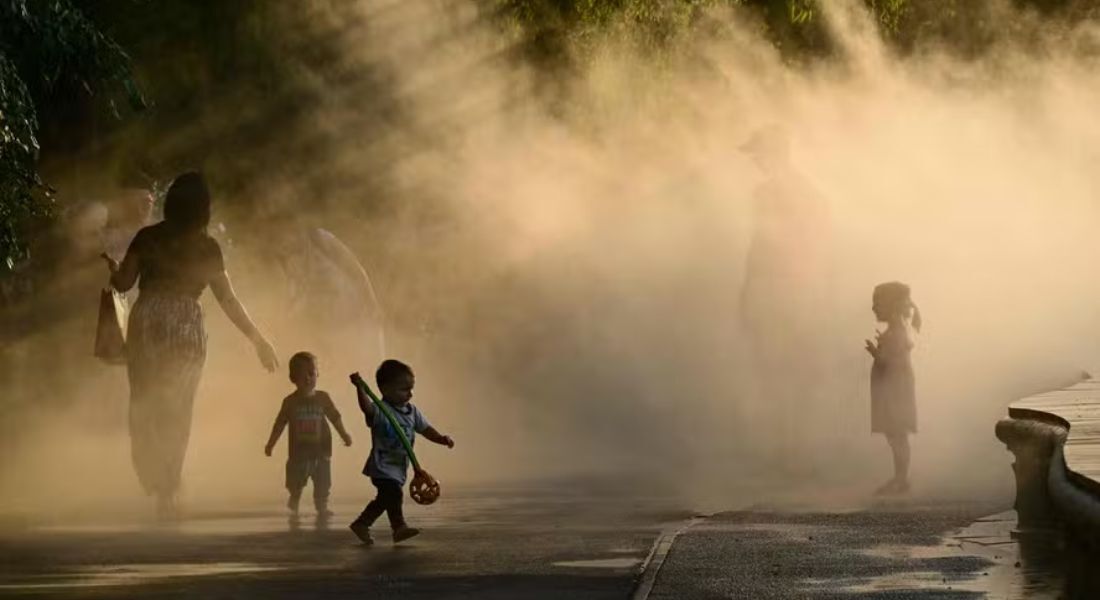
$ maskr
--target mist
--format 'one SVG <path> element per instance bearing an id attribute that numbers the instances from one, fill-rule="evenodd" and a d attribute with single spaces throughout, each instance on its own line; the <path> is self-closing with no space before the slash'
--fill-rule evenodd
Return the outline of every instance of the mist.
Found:
<path id="1" fill-rule="evenodd" d="M 549 74 L 514 56 L 515 38 L 494 25 L 474 3 L 418 0 L 411 2 L 358 2 L 353 9 L 313 10 L 310 26 L 339 29 L 335 74 L 368 70 L 388 87 L 390 119 L 365 119 L 358 107 L 378 101 L 343 92 L 340 79 L 320 72 L 310 81 L 329 98 L 306 120 L 328 134 L 325 158 L 274 168 L 271 178 L 243 183 L 233 193 L 330 229 L 356 251 L 373 278 L 386 316 L 386 354 L 408 361 L 418 373 L 415 402 L 435 426 L 457 440 L 454 452 L 418 443 L 421 462 L 446 485 L 538 480 L 576 480 L 675 495 L 694 508 L 754 501 L 767 491 L 799 492 L 809 503 L 839 488 L 867 492 L 890 471 L 886 443 L 870 433 L 869 369 L 862 342 L 876 331 L 869 304 L 873 285 L 894 279 L 908 283 L 927 323 L 914 350 L 919 432 L 912 440 L 916 494 L 1003 494 L 1011 485 L 1008 456 L 993 436 L 993 425 L 1014 398 L 1069 381 L 1096 364 L 1096 250 L 1100 77 L 1088 61 L 1098 31 L 1082 27 L 1025 42 L 1007 38 L 977 59 L 934 48 L 899 56 L 883 42 L 868 15 L 851 2 L 830 2 L 823 15 L 837 56 L 794 64 L 763 38 L 748 11 L 714 11 L 721 33 L 679 40 L 657 65 L 624 35 L 611 32 L 572 70 Z M 0 473 L 0 507 L 29 512 L 140 505 L 141 494 L 129 462 L 124 369 L 87 364 L 62 379 L 70 400 L 63 410 L 23 409 L 24 436 Z M 184 473 L 184 498 L 193 505 L 227 506 L 282 497 L 282 445 L 267 459 L 261 450 L 281 399 L 293 388 L 282 371 L 267 376 L 207 293 L 204 298 L 210 342 Z M 817 325 L 786 368 L 761 369 L 741 319 L 747 257 L 759 219 L 755 195 L 768 176 L 740 146 L 761 130 L 780 131 L 790 146 L 790 168 L 813 187 L 826 209 L 811 229 L 813 256 L 794 256 L 826 280 L 814 297 L 774 297 L 774 304 Z M 237 240 L 228 261 L 240 296 L 285 359 L 332 336 L 282 319 L 282 285 L 265 254 L 265 221 L 244 210 L 233 212 L 215 190 L 216 211 Z M 381 352 L 373 339 L 325 342 L 319 387 L 332 393 L 356 444 L 333 449 L 334 496 L 365 496 L 358 474 L 370 444 L 346 376 L 352 369 L 371 374 Z M 810 382 L 803 401 L 785 420 L 791 441 L 776 450 L 775 405 L 761 389 L 790 379 Z M 44 330 L 20 343 L 92 347 L 89 329 L 75 326 L 63 334 Z M 368 218 L 340 211 L 341 200 L 383 192 L 386 209 Z M 791 372 L 805 351 L 823 356 L 822 378 Z M 3 385 L 8 396 L 38 394 L 26 374 Z M 315 199 L 310 183 L 338 176 L 342 184 Z M 1035 19 L 1003 8 L 999 19 Z"/>

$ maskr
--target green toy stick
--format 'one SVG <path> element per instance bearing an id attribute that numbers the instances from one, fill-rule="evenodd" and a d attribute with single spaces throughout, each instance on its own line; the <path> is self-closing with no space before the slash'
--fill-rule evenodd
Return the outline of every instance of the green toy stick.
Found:
<path id="1" fill-rule="evenodd" d="M 411 443 L 407 436 L 388 406 L 376 396 L 363 379 L 355 373 L 352 377 L 352 381 L 355 386 L 368 397 L 371 401 L 382 413 L 396 433 L 400 442 L 406 451 L 413 465 L 414 471 L 418 471 L 422 470 L 416 456 Z"/>
<path id="2" fill-rule="evenodd" d="M 440 487 L 439 482 L 422 468 L 414 452 L 410 441 L 388 405 L 377 397 L 358 373 L 353 373 L 350 378 L 352 382 L 361 393 L 370 399 L 377 409 L 380 410 L 397 435 L 400 442 L 406 451 L 414 468 L 414 475 L 410 485 L 410 497 L 419 504 L 430 504 L 436 501 L 440 495 Z M 362 410 L 366 408 L 361 405 Z"/>

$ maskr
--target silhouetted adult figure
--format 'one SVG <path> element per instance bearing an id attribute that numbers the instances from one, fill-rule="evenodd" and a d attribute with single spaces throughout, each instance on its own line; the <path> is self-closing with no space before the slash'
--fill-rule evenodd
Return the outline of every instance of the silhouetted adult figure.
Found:
<path id="1" fill-rule="evenodd" d="M 326 356 L 334 357 L 336 366 L 353 369 L 381 362 L 385 357 L 384 315 L 369 274 L 352 250 L 329 230 L 299 222 L 294 216 L 271 219 L 269 234 L 272 239 L 271 254 L 278 263 L 285 284 L 286 320 L 297 330 L 295 338 L 310 347 L 315 347 Z"/>
<path id="2" fill-rule="evenodd" d="M 210 219 L 210 194 L 202 175 L 190 171 L 175 178 L 166 195 L 163 221 L 138 230 L 121 263 L 105 257 L 111 270 L 111 285 L 123 292 L 139 283 L 139 295 L 130 314 L 127 335 L 128 374 L 130 386 L 130 430 L 133 465 L 145 491 L 157 497 L 158 514 L 167 518 L 176 513 L 176 499 L 191 426 L 193 402 L 206 357 L 206 337 L 203 314 L 198 298 L 209 285 L 222 309 L 237 328 L 253 342 L 260 361 L 271 372 L 279 363 L 274 349 L 257 328 L 234 293 L 219 244 L 205 231 Z"/>
<path id="3" fill-rule="evenodd" d="M 775 126 L 758 130 L 741 149 L 749 154 L 766 178 L 754 192 L 754 221 L 741 297 L 742 324 L 752 356 L 758 397 L 768 424 L 765 441 L 774 459 L 784 466 L 805 465 L 812 454 L 806 441 L 813 427 L 829 427 L 823 423 L 813 424 L 828 413 L 822 398 L 827 378 L 827 337 L 830 268 L 829 245 L 830 218 L 827 201 L 791 163 L 789 138 L 783 129 Z"/>

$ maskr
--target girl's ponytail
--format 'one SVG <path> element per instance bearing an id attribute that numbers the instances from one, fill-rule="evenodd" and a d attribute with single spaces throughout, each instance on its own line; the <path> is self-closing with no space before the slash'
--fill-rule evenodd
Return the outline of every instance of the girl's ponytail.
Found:
<path id="1" fill-rule="evenodd" d="M 915 331 L 919 333 L 921 329 L 922 325 L 922 319 L 920 311 L 918 307 L 911 300 L 909 303 L 913 311 L 911 321 L 912 326 Z"/>

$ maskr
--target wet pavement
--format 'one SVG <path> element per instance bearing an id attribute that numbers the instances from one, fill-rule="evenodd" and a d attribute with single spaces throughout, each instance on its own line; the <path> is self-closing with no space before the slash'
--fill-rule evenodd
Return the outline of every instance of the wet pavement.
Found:
<path id="1" fill-rule="evenodd" d="M 568 495 L 546 490 L 496 490 L 453 494 L 434 506 L 408 508 L 410 523 L 423 529 L 422 536 L 395 546 L 389 542 L 387 527 L 374 527 L 375 547 L 362 547 L 345 526 L 361 507 L 350 505 L 336 506 L 337 517 L 326 523 L 307 513 L 297 523 L 276 511 L 194 514 L 170 527 L 132 520 L 95 521 L 64 525 L 32 525 L 0 531 L 0 597 L 81 598 L 270 598 L 332 597 L 411 598 L 629 598 L 640 566 L 664 524 L 686 517 L 663 501 L 634 498 Z"/>
<path id="2" fill-rule="evenodd" d="M 1082 552 L 1051 531 L 1016 532 L 1014 514 L 998 503 L 899 500 L 825 512 L 781 506 L 695 517 L 666 500 L 619 494 L 564 494 L 551 489 L 493 489 L 457 491 L 432 507 L 409 507 L 411 523 L 424 529 L 422 536 L 394 547 L 377 526 L 375 547 L 362 547 L 345 528 L 359 506 L 341 505 L 331 522 L 318 522 L 308 513 L 295 522 L 276 510 L 195 513 L 177 524 L 162 525 L 125 518 L 64 523 L 27 523 L 0 529 L 0 597 L 78 598 L 298 598 L 302 597 L 443 598 L 647 598 L 651 599 L 780 598 L 981 598 L 1012 599 L 1099 598 L 1085 577 L 1100 570 Z"/>
<path id="3" fill-rule="evenodd" d="M 1015 513 L 993 503 L 932 502 L 923 504 L 900 501 L 847 512 L 820 513 L 759 510 L 718 514 L 697 522 L 678 536 L 658 574 L 649 599 L 785 598 L 885 598 L 930 599 L 985 598 L 1001 600 L 1090 599 L 1100 598 L 1095 579 L 1100 566 L 1090 553 L 1066 541 L 1060 531 L 1016 531 Z"/>

